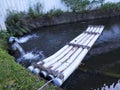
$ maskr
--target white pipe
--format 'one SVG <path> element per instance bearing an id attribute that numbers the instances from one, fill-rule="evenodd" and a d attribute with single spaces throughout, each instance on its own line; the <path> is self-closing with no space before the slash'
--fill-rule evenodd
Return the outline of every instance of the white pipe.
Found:
<path id="1" fill-rule="evenodd" d="M 33 68 L 35 69 L 31 70 L 34 74 L 39 75 L 40 71 L 40 69 L 38 68 Z"/>
<path id="2" fill-rule="evenodd" d="M 65 77 L 63 79 L 58 77 L 53 80 L 53 81 L 57 86 L 61 86 L 63 83 L 71 74 L 79 65 L 80 63 L 83 59 L 86 54 L 87 54 L 88 50 L 85 48 L 83 51 L 76 59 L 69 67 L 62 72 L 62 75 Z M 93 38 L 95 39 L 92 39 L 90 43 L 87 45 L 92 46 L 97 39 L 100 35 L 102 31 L 104 27 L 101 27 L 100 31 L 99 32 L 100 34 L 98 34 Z"/>
<path id="3" fill-rule="evenodd" d="M 59 55 L 69 47 L 70 46 L 65 45 L 67 46 L 65 46 L 58 51 L 54 54 L 46 59 L 42 60 L 44 61 L 40 61 L 36 64 L 40 64 L 44 62 L 45 63 L 50 61 L 57 57 Z M 76 41 L 84 35 L 84 33 L 81 34 L 71 41 L 70 43 L 74 43 Z M 86 31 L 87 31 L 91 30 L 89 29 L 94 27 L 91 26 L 89 26 Z"/>
<path id="4" fill-rule="evenodd" d="M 89 28 L 89 30 L 88 29 L 86 31 L 89 31 L 90 33 L 91 29 Z M 41 74 L 43 74 L 43 75 L 46 77 L 46 75 L 44 75 L 44 73 L 41 72 Z M 43 72 L 45 72 L 47 74 L 47 72 L 44 71 Z M 32 71 L 34 72 L 35 70 Z M 93 29 L 94 27 L 92 27 Z M 72 40 L 71 43 L 73 40 Z M 80 36 L 80 35 L 79 35 Z M 80 38 L 80 37 L 79 37 Z M 75 39 L 76 39 L 76 38 Z M 48 63 L 48 62 L 47 62 Z M 39 64 L 39 63 L 38 63 Z M 48 66 L 49 66 L 49 65 Z M 36 73 L 36 72 L 35 72 Z"/>
<path id="5" fill-rule="evenodd" d="M 52 67 L 51 70 L 55 70 L 57 68 L 64 62 L 68 60 L 73 56 L 74 56 L 74 52 L 75 54 L 78 50 L 78 47 L 74 47 L 73 50 L 72 50 L 65 56 L 63 57 L 65 58 L 63 58 L 57 62 L 55 63 L 51 66 L 49 67 Z M 87 43 L 89 39 L 92 35 L 90 34 L 88 34 L 82 41 L 77 44 L 82 45 L 87 45 Z M 92 32 L 94 32 L 96 28 L 94 28 Z"/>
<path id="6" fill-rule="evenodd" d="M 68 47 L 70 47 L 70 46 L 67 45 L 65 46 L 61 49 L 54 55 L 50 57 L 46 58 L 48 59 L 43 60 L 46 66 L 47 63 L 47 67 L 48 66 L 54 62 L 55 61 L 53 61 L 55 57 L 57 61 L 59 59 L 61 58 L 59 57 L 60 58 L 56 57 L 60 54 L 61 56 L 60 52 L 61 53 L 64 55 L 65 51 L 63 54 L 64 49 Z M 83 40 L 80 38 L 88 34 L 84 33 L 82 33 L 82 34 L 78 36 L 69 43 L 74 43 L 75 42 L 76 43 L 80 41 L 80 39 Z M 90 32 L 94 27 L 93 26 L 89 26 L 86 31 Z M 42 74 L 45 78 L 46 76 L 46 74 L 43 74 L 48 72 L 44 71 L 44 72 L 45 73 L 41 72 L 41 76 Z M 43 62 L 41 62 L 36 63 L 39 64 Z M 64 51 L 70 50 L 68 49 Z M 46 67 L 44 66 L 44 68 L 48 68 Z M 71 47 L 71 48 L 72 48 L 73 47 Z M 57 56 L 57 54 L 58 54 L 58 55 Z M 51 62 L 50 63 L 50 61 L 51 61 Z"/>
<path id="7" fill-rule="evenodd" d="M 47 77 L 48 80 L 54 79 L 55 77 L 53 75 L 49 74 Z"/>
<path id="8" fill-rule="evenodd" d="M 12 45 L 13 49 L 14 49 L 14 48 L 19 50 L 19 52 L 23 55 L 21 56 L 25 55 L 25 52 L 21 46 L 16 42 Z"/>
<path id="9" fill-rule="evenodd" d="M 55 71 L 52 71 L 62 66 L 63 63 L 64 63 L 71 58 L 71 56 L 73 57 L 74 55 L 72 55 L 70 54 L 71 52 L 68 53 L 66 56 L 64 56 L 65 57 L 52 65 L 52 66 L 49 67 L 53 67 L 47 70 L 48 73 L 54 75 L 55 76 L 54 74 L 56 74 Z M 84 45 L 85 42 L 88 42 L 86 40 L 89 40 L 89 38 L 90 38 L 91 34 L 88 34 L 87 37 L 86 37 L 82 40 L 83 42 L 78 43 L 79 45 Z M 95 28 L 91 31 L 92 32 L 96 31 L 97 28 Z M 73 51 L 72 54 L 76 53 L 77 51 L 76 52 Z M 73 49 L 79 49 L 74 47 Z M 85 44 L 86 45 L 86 44 Z M 73 60 L 73 59 L 72 59 Z M 61 66 L 60 65 L 61 65 Z M 67 66 L 68 66 L 68 65 Z M 63 67 L 64 68 L 64 67 Z"/>
<path id="10" fill-rule="evenodd" d="M 34 69 L 34 66 L 29 66 L 28 69 L 31 73 Z"/>
<path id="11" fill-rule="evenodd" d="M 60 54 L 56 57 L 52 58 L 49 62 L 44 64 L 44 65 L 42 66 L 47 67 L 59 60 L 63 58 L 73 47 L 74 46 L 64 45 L 68 47 L 67 49 L 62 52 L 60 53 L 62 54 L 58 53 Z M 76 44 L 80 42 L 80 41 L 84 41 L 83 40 L 87 35 L 87 33 L 84 34 L 83 32 L 84 35 L 79 38 L 77 38 L 79 39 L 75 41 L 74 44 Z M 88 30 L 88 29 L 87 28 L 87 30 Z M 91 29 L 90 28 L 90 30 L 91 30 Z M 73 42 L 72 41 L 72 43 L 73 43 Z"/>
<path id="12" fill-rule="evenodd" d="M 48 67 L 52 64 L 54 64 L 60 60 L 61 60 L 66 57 L 66 58 L 70 56 L 74 51 L 76 51 L 77 48 L 73 48 L 73 46 L 66 45 L 70 47 L 57 57 L 52 60 L 50 61 L 52 62 L 46 63 L 42 66 L 44 67 Z M 87 33 L 86 36 L 85 36 L 81 38 L 81 42 L 82 44 L 85 40 L 85 37 L 88 37 Z M 79 42 L 74 43 L 77 44 Z M 82 39 L 83 39 L 83 40 L 82 41 Z"/>
<path id="13" fill-rule="evenodd" d="M 69 47 L 69 48 L 59 56 L 55 58 L 55 60 L 50 62 L 46 62 L 42 67 L 46 68 L 50 67 L 50 65 L 54 63 L 58 60 L 59 60 L 63 58 L 65 54 L 67 54 L 70 50 L 71 49 L 74 47 L 70 46 Z M 46 78 L 47 76 L 47 72 L 46 71 L 42 71 L 41 73 L 41 77 L 42 76 Z"/>
<path id="14" fill-rule="evenodd" d="M 45 71 L 41 71 L 40 73 L 40 77 L 41 76 L 45 78 L 47 77 L 47 72 Z"/>
<path id="15" fill-rule="evenodd" d="M 74 60 L 80 55 L 78 54 L 82 54 L 81 53 L 84 49 L 82 47 L 78 49 L 71 58 L 64 63 L 62 64 L 61 62 L 62 65 L 57 69 L 55 70 L 60 72 L 66 69 L 73 61 L 74 63 Z M 88 42 L 92 42 L 91 41 L 94 37 L 96 35 L 92 34 L 90 38 L 89 36 L 89 39 L 82 45 L 88 45 L 90 43 Z M 98 27 L 97 30 L 95 31 L 96 33 L 99 29 Z M 95 29 L 94 28 L 94 30 L 95 30 Z"/>

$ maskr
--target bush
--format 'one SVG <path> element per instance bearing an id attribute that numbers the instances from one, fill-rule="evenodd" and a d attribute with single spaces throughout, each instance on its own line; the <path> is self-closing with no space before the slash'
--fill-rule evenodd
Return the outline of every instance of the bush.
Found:
<path id="1" fill-rule="evenodd" d="M 73 12 L 79 12 L 85 10 L 86 10 L 86 9 L 90 2 L 89 0 L 61 0 L 66 3 L 65 4 L 69 7 L 70 7 Z"/>
<path id="2" fill-rule="evenodd" d="M 19 36 L 24 34 L 30 31 L 28 28 L 26 28 L 23 26 L 22 25 L 20 22 L 20 18 L 25 16 L 26 14 L 23 12 L 18 13 L 16 12 L 10 12 L 6 20 L 6 23 L 7 29 L 10 35 L 15 36 Z"/>
<path id="3" fill-rule="evenodd" d="M 9 32 L 5 30 L 1 30 L 0 33 L 0 39 L 6 40 L 4 39 L 6 39 L 10 36 Z"/>
<path id="4" fill-rule="evenodd" d="M 6 23 L 7 29 L 10 34 L 10 35 L 15 36 L 20 36 L 26 33 L 30 32 L 30 30 L 28 28 L 24 27 L 20 21 L 21 18 L 28 16 L 32 18 L 35 18 L 43 15 L 42 12 L 42 5 L 38 3 L 37 4 L 34 8 L 31 8 L 30 6 L 29 11 L 28 13 L 22 12 L 18 12 L 20 13 L 13 11 L 14 12 L 9 12 L 8 16 L 6 20 Z"/>
<path id="5" fill-rule="evenodd" d="M 30 7 L 28 13 L 28 15 L 32 18 L 36 18 L 40 16 L 43 16 L 42 5 L 39 3 L 38 2 L 34 8 Z"/>
<path id="6" fill-rule="evenodd" d="M 62 10 L 58 9 L 52 9 L 48 12 L 47 13 L 45 16 L 51 17 L 54 16 L 58 16 L 64 13 Z"/>
<path id="7" fill-rule="evenodd" d="M 120 9 L 120 4 L 119 3 L 115 4 L 117 3 L 106 3 L 99 9 L 105 10 L 109 10 L 116 9 Z"/>

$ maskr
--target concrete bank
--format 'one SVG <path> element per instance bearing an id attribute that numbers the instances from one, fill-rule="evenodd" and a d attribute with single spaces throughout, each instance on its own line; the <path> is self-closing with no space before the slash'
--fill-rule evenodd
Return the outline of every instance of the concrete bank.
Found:
<path id="1" fill-rule="evenodd" d="M 42 27 L 46 26 L 57 25 L 67 23 L 69 23 L 81 21 L 92 20 L 96 19 L 109 18 L 117 16 L 120 16 L 120 10 L 116 9 L 118 10 L 99 10 L 85 11 L 81 13 L 71 12 L 66 12 L 58 15 L 48 16 L 46 15 L 35 18 L 28 17 L 24 17 L 20 19 L 20 21 L 24 27 L 26 27 L 30 29 L 30 30 L 34 30 L 33 29 Z"/>

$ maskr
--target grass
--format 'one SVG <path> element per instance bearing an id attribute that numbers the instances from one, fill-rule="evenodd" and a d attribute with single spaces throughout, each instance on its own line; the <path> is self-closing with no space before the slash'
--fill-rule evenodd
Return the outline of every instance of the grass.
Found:
<path id="1" fill-rule="evenodd" d="M 0 85 L 0 90 L 36 90 L 42 86 L 43 84 L 44 86 L 45 81 L 39 77 L 34 75 L 27 71 L 27 69 L 26 69 L 17 63 L 15 61 L 13 56 L 12 58 L 12 56 L 8 54 L 7 49 L 7 39 L 2 37 L 0 37 Z M 50 85 L 49 85 L 44 89 L 47 90 L 55 90 L 56 87 L 52 84 Z M 5 37 L 6 37 L 7 34 L 2 35 Z M 1 36 L 2 33 L 0 31 L 0 36 Z"/>

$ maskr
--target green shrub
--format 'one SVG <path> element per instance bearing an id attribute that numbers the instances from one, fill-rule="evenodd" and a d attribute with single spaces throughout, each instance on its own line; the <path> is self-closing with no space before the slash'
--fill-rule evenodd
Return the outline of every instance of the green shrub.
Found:
<path id="1" fill-rule="evenodd" d="M 69 7 L 70 7 L 73 12 L 77 12 L 82 11 L 87 9 L 85 8 L 89 5 L 90 1 L 88 0 L 63 0 L 61 1 L 65 2 L 65 4 Z"/>
<path id="2" fill-rule="evenodd" d="M 115 4 L 117 3 L 105 3 L 100 9 L 107 10 L 111 9 L 109 10 L 114 9 L 120 9 L 120 4 L 119 3 Z"/>
<path id="3" fill-rule="evenodd" d="M 30 31 L 29 29 L 28 29 L 21 25 L 23 24 L 20 22 L 21 17 L 22 17 L 26 16 L 25 12 L 19 12 L 21 13 L 13 12 L 9 12 L 9 14 L 6 20 L 6 23 L 7 29 L 10 34 L 11 35 L 15 36 L 19 36 L 24 34 Z"/>
<path id="4" fill-rule="evenodd" d="M 28 13 L 28 15 L 32 18 L 36 18 L 43 15 L 42 7 L 43 6 L 39 3 L 38 2 L 34 8 L 30 7 Z"/>
<path id="5" fill-rule="evenodd" d="M 10 36 L 9 32 L 5 30 L 1 30 L 0 33 L 0 39 L 6 40 L 4 39 L 6 39 Z"/>
<path id="6" fill-rule="evenodd" d="M 105 12 L 105 13 L 109 12 L 109 13 L 113 11 L 118 12 L 118 11 L 120 8 L 120 4 L 118 3 L 109 3 L 111 2 L 107 3 L 103 4 L 104 5 L 97 9 L 101 12 Z"/>
<path id="7" fill-rule="evenodd" d="M 64 13 L 62 10 L 58 9 L 52 9 L 48 12 L 47 12 L 45 16 L 51 17 L 54 16 L 58 16 Z"/>

